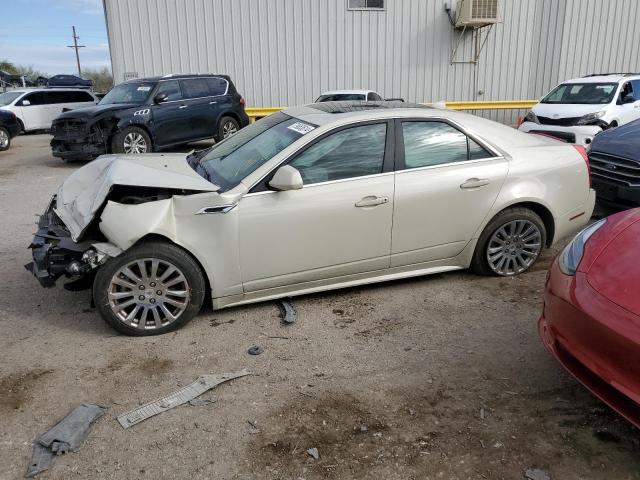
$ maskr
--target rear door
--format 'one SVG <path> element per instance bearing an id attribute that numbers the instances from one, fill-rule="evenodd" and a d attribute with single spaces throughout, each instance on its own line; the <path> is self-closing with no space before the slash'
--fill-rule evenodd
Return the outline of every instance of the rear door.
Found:
<path id="1" fill-rule="evenodd" d="M 154 97 L 161 93 L 168 95 L 166 99 L 163 103 L 154 104 L 150 107 L 152 112 L 154 128 L 154 141 L 156 145 L 161 146 L 169 145 L 188 141 L 190 138 L 190 132 L 189 109 L 187 104 L 184 100 L 180 85 L 178 80 L 161 80 L 155 92 Z"/>
<path id="2" fill-rule="evenodd" d="M 213 122 L 209 103 L 211 100 L 208 83 L 205 78 L 191 78 L 189 79 L 180 80 L 185 102 L 188 111 L 190 128 L 190 135 L 191 139 L 198 139 L 210 137 L 214 136 Z"/>
<path id="3" fill-rule="evenodd" d="M 442 120 L 417 120 L 396 120 L 396 136 L 397 152 L 391 266 L 407 265 L 454 257 L 460 253 L 483 222 L 495 201 L 508 172 L 508 162 L 475 139 L 468 136 L 457 127 Z"/>
<path id="4" fill-rule="evenodd" d="M 209 99 L 208 105 L 209 103 L 210 116 L 208 119 L 209 127 L 212 132 L 216 132 L 218 128 L 218 122 L 222 114 L 231 110 L 234 108 L 233 99 L 229 91 L 229 83 L 224 78 L 218 77 L 212 77 L 206 79 L 211 97 Z"/>

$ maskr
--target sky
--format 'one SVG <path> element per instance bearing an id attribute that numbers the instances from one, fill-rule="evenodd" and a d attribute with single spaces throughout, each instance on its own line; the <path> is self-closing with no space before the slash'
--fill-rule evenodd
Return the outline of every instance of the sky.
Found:
<path id="1" fill-rule="evenodd" d="M 95 69 L 106 67 L 110 68 L 109 51 L 102 0 L 0 0 L 0 60 L 7 60 L 18 65 L 30 66 L 50 75 L 62 73 L 77 74 L 77 69 L 74 49 L 66 47 L 73 44 L 72 33 L 72 25 L 76 26 L 76 34 L 80 37 L 78 43 L 87 47 L 79 49 L 81 67 Z"/>

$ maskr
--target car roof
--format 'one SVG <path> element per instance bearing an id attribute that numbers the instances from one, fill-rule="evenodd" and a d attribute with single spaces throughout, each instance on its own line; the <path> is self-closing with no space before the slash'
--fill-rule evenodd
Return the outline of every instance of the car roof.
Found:
<path id="1" fill-rule="evenodd" d="M 577 78 L 567 80 L 561 83 L 617 83 L 626 80 L 634 80 L 640 78 L 640 74 L 624 73 L 607 73 L 605 74 L 595 74 Z"/>
<path id="2" fill-rule="evenodd" d="M 219 77 L 231 82 L 230 76 L 225 74 L 220 74 L 210 73 L 208 74 L 168 74 L 163 76 L 159 76 L 139 78 L 128 80 L 122 83 L 149 82 L 155 82 L 163 80 L 177 79 L 200 78 Z"/>
<path id="3" fill-rule="evenodd" d="M 365 95 L 371 92 L 375 93 L 377 93 L 372 90 L 361 90 L 356 89 L 352 90 L 337 90 L 327 91 L 322 93 L 321 96 L 328 95 L 356 94 L 360 94 Z"/>
<path id="4" fill-rule="evenodd" d="M 35 87 L 21 87 L 18 89 L 7 90 L 7 94 L 9 92 L 23 93 L 42 92 L 68 91 L 78 91 L 87 92 L 91 94 L 94 93 L 85 88 L 67 87 L 56 87 L 48 88 L 50 87 L 45 88 Z"/>

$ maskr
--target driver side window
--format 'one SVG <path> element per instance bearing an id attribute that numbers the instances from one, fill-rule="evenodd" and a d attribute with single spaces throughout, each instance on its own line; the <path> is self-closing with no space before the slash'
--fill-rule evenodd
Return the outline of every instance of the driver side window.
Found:
<path id="1" fill-rule="evenodd" d="M 289 164 L 300 172 L 305 185 L 382 173 L 384 160 L 387 123 L 380 123 L 357 126 L 341 130 L 322 139 L 308 148 L 295 158 Z"/>

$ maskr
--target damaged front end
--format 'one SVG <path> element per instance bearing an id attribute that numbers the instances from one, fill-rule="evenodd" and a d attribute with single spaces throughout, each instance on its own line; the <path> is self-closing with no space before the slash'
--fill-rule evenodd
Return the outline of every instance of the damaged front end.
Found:
<path id="1" fill-rule="evenodd" d="M 53 156 L 68 160 L 91 160 L 103 154 L 108 153 L 110 136 L 113 126 L 108 125 L 101 122 L 90 123 L 83 119 L 74 119 L 60 118 L 53 121 L 51 132 L 53 136 L 51 143 L 52 152 Z"/>
<path id="2" fill-rule="evenodd" d="M 34 274 L 43 287 L 53 287 L 58 279 L 63 275 L 73 281 L 64 286 L 72 289 L 89 288 L 95 269 L 110 257 L 118 255 L 121 251 L 114 246 L 107 243 L 97 243 L 93 241 L 74 242 L 68 229 L 55 212 L 57 198 L 54 196 L 46 210 L 39 218 L 37 223 L 38 229 L 29 247 L 32 251 L 33 261 L 25 265 L 26 269 Z"/>

